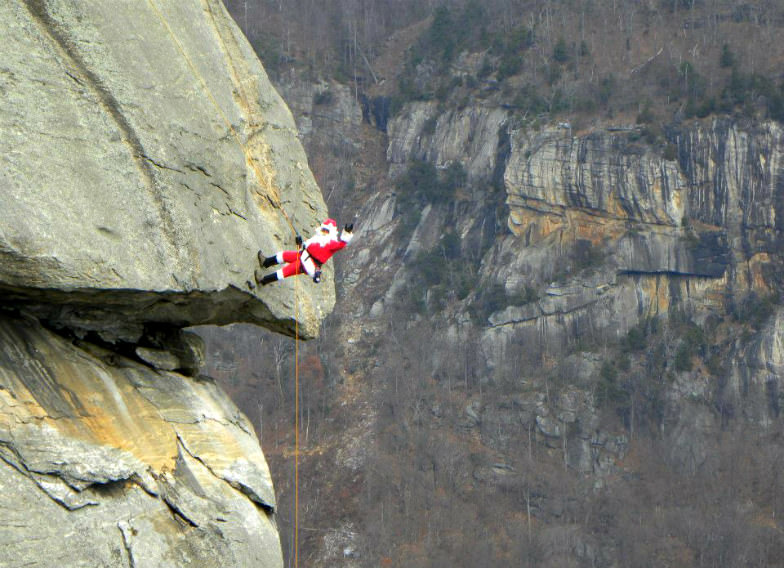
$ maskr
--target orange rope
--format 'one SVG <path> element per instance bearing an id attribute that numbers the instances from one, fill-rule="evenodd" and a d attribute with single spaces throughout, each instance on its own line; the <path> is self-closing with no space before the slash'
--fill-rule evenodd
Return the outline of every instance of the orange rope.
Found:
<path id="1" fill-rule="evenodd" d="M 294 457 L 295 461 L 294 518 L 294 567 L 298 568 L 298 520 L 299 498 L 298 484 L 299 464 L 299 383 L 298 350 L 299 337 L 298 330 L 298 295 L 297 293 L 298 287 L 296 279 L 294 286 L 295 292 L 295 389 L 295 446 Z"/>

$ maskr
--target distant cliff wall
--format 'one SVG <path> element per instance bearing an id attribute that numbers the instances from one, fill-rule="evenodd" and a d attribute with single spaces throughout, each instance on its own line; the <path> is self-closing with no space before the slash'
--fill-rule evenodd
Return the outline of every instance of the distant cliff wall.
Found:
<path id="1" fill-rule="evenodd" d="M 783 129 L 775 121 L 751 125 L 723 118 L 670 125 L 654 145 L 643 139 L 640 127 L 603 125 L 581 133 L 557 126 L 522 125 L 511 112 L 479 107 L 445 112 L 428 103 L 411 103 L 389 123 L 387 157 L 393 179 L 402 174 L 414 160 L 429 160 L 439 168 L 460 162 L 471 181 L 471 201 L 458 204 L 460 216 L 447 217 L 443 207 L 427 207 L 403 248 L 413 258 L 419 250 L 435 250 L 445 232 L 455 231 L 468 258 L 484 245 L 475 294 L 449 310 L 448 328 L 432 358 L 433 372 L 449 363 L 449 348 L 462 353 L 474 333 L 479 335 L 474 361 L 484 361 L 488 382 L 524 380 L 526 364 L 537 367 L 548 357 L 565 362 L 576 390 L 548 407 L 538 399 L 538 389 L 522 402 L 523 414 L 508 417 L 508 407 L 484 407 L 482 424 L 524 420 L 532 411 L 543 442 L 558 445 L 565 430 L 575 433 L 569 449 L 570 462 L 580 469 L 602 471 L 614 462 L 595 455 L 623 456 L 625 445 L 608 432 L 597 438 L 594 394 L 600 370 L 595 358 L 579 355 L 580 344 L 617 344 L 632 330 L 656 319 L 686 316 L 708 331 L 729 316 L 731 320 L 749 297 L 764 298 L 781 291 L 783 179 L 780 166 L 784 149 Z M 771 372 L 781 355 L 774 324 L 767 325 L 753 342 L 709 347 L 725 358 L 726 376 L 708 378 L 706 369 L 674 374 L 666 417 L 673 462 L 691 468 L 710 454 L 710 437 L 722 427 L 708 400 L 717 397 L 756 424 L 770 424 L 781 408 L 780 376 Z M 378 251 L 390 245 L 398 217 L 392 215 L 398 195 L 374 195 L 367 203 L 367 238 Z M 397 265 L 391 286 L 367 300 L 366 309 L 379 323 L 415 274 Z M 359 253 L 351 271 L 360 274 L 384 270 L 375 257 Z M 496 284 L 506 292 L 488 314 L 480 308 L 482 295 Z M 498 220 L 502 203 L 506 223 L 488 240 L 487 226 Z M 671 358 L 683 339 L 674 336 L 670 341 Z M 483 320 L 468 318 L 472 304 Z M 473 116 L 464 130 L 453 124 Z M 443 224 L 448 217 L 457 225 Z"/>

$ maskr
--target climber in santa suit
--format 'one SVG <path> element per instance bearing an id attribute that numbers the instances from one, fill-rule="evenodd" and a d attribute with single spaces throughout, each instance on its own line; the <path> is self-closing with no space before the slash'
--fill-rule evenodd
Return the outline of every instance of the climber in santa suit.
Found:
<path id="1" fill-rule="evenodd" d="M 285 264 L 282 268 L 263 277 L 260 268 L 255 271 L 255 279 L 258 285 L 266 285 L 291 276 L 304 273 L 308 274 L 316 284 L 321 281 L 321 267 L 335 252 L 345 247 L 353 239 L 353 223 L 345 225 L 343 232 L 338 236 L 337 223 L 332 219 L 326 219 L 321 225 L 315 235 L 303 243 L 301 237 L 297 234 L 296 241 L 301 250 L 293 251 L 282 251 L 270 257 L 265 257 L 260 250 L 258 254 L 260 265 L 265 268 L 280 264 Z"/>

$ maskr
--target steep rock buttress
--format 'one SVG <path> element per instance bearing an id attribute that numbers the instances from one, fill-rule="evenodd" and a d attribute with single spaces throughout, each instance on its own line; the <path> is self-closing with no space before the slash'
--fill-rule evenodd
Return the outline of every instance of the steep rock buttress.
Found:
<path id="1" fill-rule="evenodd" d="M 275 498 L 266 462 L 249 422 L 210 379 L 197 375 L 203 348 L 197 336 L 182 329 L 192 325 L 250 322 L 292 335 L 297 323 L 301 337 L 313 336 L 335 302 L 330 273 L 321 285 L 288 282 L 261 290 L 251 288 L 257 250 L 272 251 L 294 243 L 294 228 L 307 233 L 327 212 L 310 170 L 289 110 L 269 83 L 261 64 L 219 0 L 74 3 L 57 0 L 16 0 L 0 4 L 0 24 L 3 30 L 0 71 L 0 150 L 0 484 L 4 514 L 0 524 L 0 564 L 7 566 L 95 565 L 108 566 L 282 566 L 282 560 L 275 520 Z"/>

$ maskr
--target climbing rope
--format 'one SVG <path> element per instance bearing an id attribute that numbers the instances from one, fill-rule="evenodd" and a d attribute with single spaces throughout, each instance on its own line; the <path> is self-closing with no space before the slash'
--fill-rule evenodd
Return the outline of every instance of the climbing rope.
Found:
<path id="1" fill-rule="evenodd" d="M 298 345 L 299 341 L 298 336 L 298 304 L 296 301 L 296 291 L 297 285 L 295 281 L 295 359 L 294 363 L 295 371 L 295 444 L 294 459 L 295 463 L 294 512 L 294 566 L 298 568 L 298 551 L 299 525 L 298 521 L 299 499 L 298 483 L 299 473 L 299 378 L 298 355 Z"/>
<path id="2" fill-rule="evenodd" d="M 149 4 L 167 31 L 175 45 L 209 99 L 215 107 L 222 118 L 226 126 L 241 149 L 245 158 L 246 164 L 253 168 L 258 181 L 261 185 L 265 178 L 238 133 L 213 95 L 203 77 L 190 58 L 157 5 L 153 0 L 148 0 Z M 295 377 L 295 411 L 294 490 L 294 567 L 298 568 L 299 510 L 299 491 L 298 487 L 299 469 L 299 366 L 298 356 L 299 332 L 298 327 L 299 317 L 298 284 L 295 278 L 294 289 L 295 317 L 295 355 L 294 359 Z M 279 192 L 275 192 L 273 187 L 267 187 L 266 197 L 278 211 L 282 214 L 295 236 L 298 234 L 291 220 L 284 209 L 280 200 Z M 223 39 L 218 31 L 218 39 L 223 43 Z M 243 92 L 242 97 L 247 100 Z M 242 90 L 241 84 L 237 87 Z"/>

